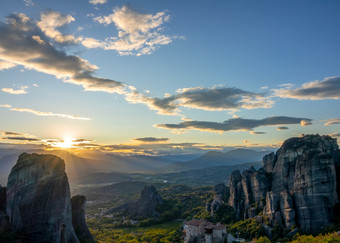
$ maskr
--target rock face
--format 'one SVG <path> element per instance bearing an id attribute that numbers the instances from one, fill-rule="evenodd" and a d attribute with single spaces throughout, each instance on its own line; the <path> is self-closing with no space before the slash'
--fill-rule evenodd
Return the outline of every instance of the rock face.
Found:
<path id="1" fill-rule="evenodd" d="M 340 169 L 338 146 L 336 140 L 328 136 L 311 135 L 307 135 L 299 138 L 293 138 L 286 140 L 282 146 L 276 153 L 272 153 L 264 157 L 263 162 L 264 166 L 257 172 L 252 169 L 244 171 L 240 180 L 240 172 L 233 173 L 229 180 L 230 188 L 230 196 L 229 205 L 235 208 L 238 218 L 245 218 L 254 217 L 251 205 L 256 205 L 258 211 L 263 209 L 264 214 L 269 217 L 270 221 L 274 224 L 281 225 L 286 228 L 296 225 L 300 227 L 303 232 L 317 232 L 321 230 L 323 226 L 330 224 L 333 217 L 334 207 L 338 200 L 337 189 L 336 187 L 340 182 L 335 171 Z"/>
<path id="2" fill-rule="evenodd" d="M 95 242 L 88 228 L 86 222 L 85 207 L 85 203 L 86 199 L 85 196 L 81 195 L 77 195 L 72 197 L 71 201 L 72 207 L 72 222 L 74 229 L 78 236 L 80 236 L 90 242 Z"/>
<path id="3" fill-rule="evenodd" d="M 27 242 L 55 242 L 53 243 L 79 242 L 72 225 L 72 219 L 70 193 L 68 179 L 65 170 L 65 162 L 57 156 L 51 155 L 28 154 L 24 153 L 20 155 L 16 164 L 12 169 L 8 179 L 7 190 L 7 204 L 6 209 L 10 224 L 10 231 L 24 236 Z"/>
<path id="4" fill-rule="evenodd" d="M 216 184 L 214 188 L 214 197 L 211 201 L 210 200 L 206 206 L 206 210 L 212 214 L 210 215 L 214 215 L 216 211 L 218 211 L 223 204 L 225 204 L 225 203 L 224 199 L 228 196 L 225 195 L 229 193 L 228 192 L 226 186 L 223 184 Z"/>
<path id="5" fill-rule="evenodd" d="M 243 171 L 242 176 L 239 170 L 233 171 L 229 179 L 230 194 L 229 201 L 229 205 L 233 207 L 236 213 L 236 219 L 243 219 L 256 216 L 263 207 L 267 192 L 269 188 L 270 184 L 270 177 L 268 173 L 262 169 L 257 172 L 253 166 L 250 169 Z"/>
<path id="6" fill-rule="evenodd" d="M 126 203 L 117 207 L 110 209 L 105 212 L 105 214 L 111 214 L 119 212 L 124 212 L 124 213 L 136 218 L 145 218 L 153 217 L 158 218 L 159 214 L 155 209 L 156 205 L 163 203 L 163 201 L 161 197 L 157 192 L 156 187 L 152 185 L 150 186 L 145 186 L 141 193 L 141 195 L 138 201 Z"/>
<path id="7" fill-rule="evenodd" d="M 8 232 L 9 222 L 8 215 L 7 217 L 6 210 L 6 187 L 2 187 L 0 184 L 0 234 L 3 233 Z"/>

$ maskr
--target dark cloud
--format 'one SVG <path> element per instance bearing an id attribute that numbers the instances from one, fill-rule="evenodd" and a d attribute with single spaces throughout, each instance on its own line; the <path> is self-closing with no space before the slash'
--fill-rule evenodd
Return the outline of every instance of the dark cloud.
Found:
<path id="1" fill-rule="evenodd" d="M 88 143 L 93 141 L 94 140 L 86 139 L 76 139 L 72 140 L 72 142 L 77 143 Z"/>
<path id="2" fill-rule="evenodd" d="M 4 132 L 3 131 L 4 135 L 11 136 L 12 135 L 16 136 L 20 136 L 25 135 L 23 133 L 11 132 Z"/>
<path id="3" fill-rule="evenodd" d="M 2 139 L 13 140 L 28 141 L 32 141 L 30 142 L 35 141 L 40 141 L 40 140 L 35 138 L 21 137 L 3 137 Z"/>
<path id="4" fill-rule="evenodd" d="M 313 81 L 308 83 L 304 83 L 301 87 L 297 88 L 288 87 L 274 90 L 275 94 L 276 95 L 283 98 L 289 98 L 303 100 L 311 100 L 334 99 L 340 99 L 340 78 L 338 77 L 325 78 L 325 79 L 321 81 Z"/>
<path id="5" fill-rule="evenodd" d="M 137 138 L 133 140 L 144 142 L 158 142 L 167 141 L 170 139 L 168 138 L 164 138 L 148 137 L 145 137 L 141 138 Z"/>
<path id="6" fill-rule="evenodd" d="M 216 122 L 200 121 L 185 121 L 178 124 L 159 124 L 154 126 L 166 129 L 187 129 L 205 131 L 210 131 L 223 132 L 241 130 L 247 130 L 249 131 L 256 127 L 267 126 L 283 125 L 290 124 L 299 124 L 303 125 L 303 121 L 309 123 L 313 120 L 306 118 L 300 118 L 281 116 L 275 116 L 257 120 L 255 119 L 248 119 L 238 118 L 230 119 L 220 123 Z"/>
<path id="7" fill-rule="evenodd" d="M 71 55 L 67 55 L 64 51 L 58 50 L 51 44 L 50 40 L 40 29 L 35 22 L 31 21 L 28 17 L 23 14 L 13 14 L 8 17 L 6 22 L 0 22 L 0 59 L 9 62 L 42 72 L 53 75 L 62 80 L 71 83 L 83 86 L 85 90 L 92 91 L 103 91 L 112 93 L 117 92 L 122 92 L 122 88 L 125 86 L 123 83 L 108 79 L 92 76 L 98 68 L 87 61 L 77 56 Z"/>
<path id="8" fill-rule="evenodd" d="M 279 126 L 281 127 L 277 127 L 278 132 L 279 131 L 284 130 L 288 130 L 289 128 L 285 126 Z"/>
<path id="9" fill-rule="evenodd" d="M 251 131 L 250 133 L 253 135 L 262 135 L 267 133 L 265 132 L 261 132 Z"/>

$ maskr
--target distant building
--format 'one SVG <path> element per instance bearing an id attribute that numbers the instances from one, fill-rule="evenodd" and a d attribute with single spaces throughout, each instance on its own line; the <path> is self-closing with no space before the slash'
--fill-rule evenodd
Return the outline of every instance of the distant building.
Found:
<path id="1" fill-rule="evenodd" d="M 218 223 L 216 225 L 212 223 L 205 220 L 201 220 L 193 219 L 195 220 L 188 221 L 184 223 L 184 231 L 185 235 L 184 240 L 185 243 L 223 243 L 227 236 L 226 231 L 226 226 L 222 224 Z"/>

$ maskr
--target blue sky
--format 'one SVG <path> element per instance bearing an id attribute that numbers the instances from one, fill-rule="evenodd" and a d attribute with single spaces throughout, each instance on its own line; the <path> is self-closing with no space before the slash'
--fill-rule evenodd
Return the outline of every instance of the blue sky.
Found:
<path id="1" fill-rule="evenodd" d="M 339 137 L 339 124 L 340 74 L 339 69 L 340 1 L 169 1 L 132 1 L 92 0 L 88 1 L 10 0 L 2 2 L 4 7 L 0 9 L 0 88 L 1 144 L 32 144 L 45 147 L 61 145 L 65 136 L 74 139 L 72 146 L 80 148 L 130 154 L 137 153 L 151 154 L 188 153 L 213 149 L 223 150 L 235 146 L 243 146 L 259 148 L 277 146 L 287 138 L 309 133 L 330 134 L 334 137 Z"/>

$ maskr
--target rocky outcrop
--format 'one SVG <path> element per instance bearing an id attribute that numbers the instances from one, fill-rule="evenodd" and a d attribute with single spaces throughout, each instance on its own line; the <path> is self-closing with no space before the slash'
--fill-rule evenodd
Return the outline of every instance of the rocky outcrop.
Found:
<path id="1" fill-rule="evenodd" d="M 153 217 L 158 218 L 159 214 L 155 209 L 156 206 L 163 203 L 163 201 L 161 197 L 157 192 L 156 187 L 152 185 L 150 186 L 145 186 L 141 193 L 141 195 L 138 201 L 134 202 L 129 202 L 114 208 L 108 210 L 103 214 L 112 214 L 120 212 L 122 212 L 125 214 L 135 218 L 146 218 Z"/>
<path id="2" fill-rule="evenodd" d="M 256 171 L 254 167 L 251 167 L 250 169 L 243 171 L 242 175 L 238 170 L 234 171 L 229 178 L 229 186 L 230 190 L 229 205 L 233 207 L 235 211 L 237 219 L 243 219 L 253 217 L 259 213 L 264 206 L 264 202 L 266 197 L 266 194 L 269 188 L 270 182 L 269 174 L 263 170 Z"/>
<path id="3" fill-rule="evenodd" d="M 52 242 L 54 243 L 79 242 L 72 225 L 72 219 L 70 193 L 69 185 L 67 176 L 65 172 L 65 162 L 57 156 L 51 155 L 28 154 L 24 153 L 20 155 L 16 164 L 12 169 L 8 179 L 7 190 L 7 204 L 6 209 L 10 224 L 10 231 L 23 236 L 27 242 Z"/>
<path id="4" fill-rule="evenodd" d="M 227 187 L 223 184 L 218 184 L 214 186 L 213 199 L 208 202 L 206 206 L 206 210 L 213 216 L 215 213 L 215 212 L 219 210 L 221 206 L 225 204 L 225 198 L 227 198 L 228 190 L 227 192 Z"/>
<path id="5" fill-rule="evenodd" d="M 72 210 L 72 223 L 77 236 L 87 240 L 89 242 L 95 242 L 88 228 L 86 223 L 85 204 L 86 199 L 85 196 L 81 195 L 76 195 L 71 198 Z"/>
<path id="6" fill-rule="evenodd" d="M 300 227 L 303 232 L 317 232 L 321 230 L 323 226 L 330 224 L 333 217 L 334 207 L 338 200 L 337 187 L 340 183 L 339 177 L 335 171 L 340 171 L 339 151 L 336 140 L 328 136 L 310 135 L 297 138 L 293 138 L 286 140 L 278 151 L 265 156 L 263 160 L 263 166 L 258 172 L 251 169 L 243 172 L 241 181 L 238 176 L 231 176 L 229 181 L 230 187 L 230 196 L 229 205 L 233 206 L 240 219 L 243 213 L 244 218 L 253 217 L 251 205 L 256 205 L 258 209 L 262 210 L 272 223 L 288 228 L 294 225 Z M 240 175 L 239 171 L 234 174 Z"/>

